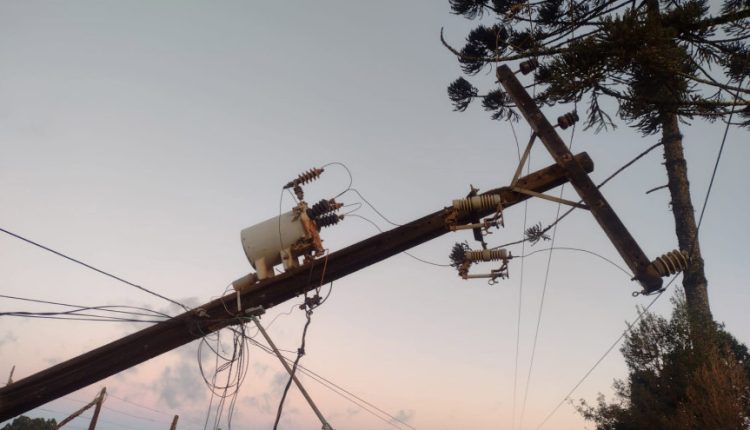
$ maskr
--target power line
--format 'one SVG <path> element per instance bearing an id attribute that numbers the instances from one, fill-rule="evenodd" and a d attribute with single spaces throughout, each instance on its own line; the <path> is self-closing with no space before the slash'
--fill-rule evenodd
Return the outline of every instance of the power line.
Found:
<path id="1" fill-rule="evenodd" d="M 528 372 L 524 390 L 524 399 L 522 405 L 519 427 L 523 428 L 523 423 L 528 396 L 530 389 L 530 383 L 535 360 L 535 355 L 537 347 L 546 294 L 547 289 L 553 252 L 555 248 L 556 233 L 558 227 L 556 223 L 553 228 L 551 242 L 546 266 L 542 292 L 540 300 L 536 326 L 532 345 L 532 349 Z M 574 142 L 576 127 L 574 123 L 571 132 L 570 142 L 567 149 L 571 150 Z M 558 201 L 555 218 L 559 218 L 562 205 Z M 559 199 L 562 199 L 565 187 L 563 183 L 560 189 Z"/>
<path id="2" fill-rule="evenodd" d="M 14 296 L 0 294 L 0 298 L 4 298 L 9 299 L 43 304 L 49 304 L 59 306 L 75 308 L 79 310 L 100 310 L 113 313 L 140 316 L 148 316 L 153 317 L 155 316 L 168 318 L 171 317 L 170 315 L 157 311 L 142 307 L 123 305 L 111 305 L 89 306 L 76 305 L 58 302 Z M 133 309 L 147 312 L 147 313 L 123 311 L 117 309 Z"/>
<path id="3" fill-rule="evenodd" d="M 678 276 L 676 274 L 672 279 L 645 308 L 642 312 L 640 312 L 635 320 L 629 325 L 627 329 L 623 331 L 603 354 L 599 358 L 593 365 L 579 380 L 569 391 L 564 397 L 553 409 L 536 428 L 535 430 L 541 429 L 544 425 L 571 396 L 575 391 L 588 377 L 627 334 L 631 329 L 648 311 L 652 306 L 662 295 Z"/>
<path id="4" fill-rule="evenodd" d="M 585 380 L 614 348 L 627 334 L 632 326 L 635 325 L 650 308 L 663 294 L 676 279 L 679 274 L 676 274 L 665 287 L 661 289 L 657 295 L 639 315 L 636 319 L 615 341 L 605 352 L 573 387 L 568 393 L 553 409 L 536 429 L 539 430 L 556 412 L 560 407 Z M 691 247 L 694 248 L 697 242 L 704 215 L 712 188 L 713 180 L 717 172 L 724 145 L 726 141 L 729 127 L 731 124 L 731 117 L 735 111 L 733 106 L 725 129 L 720 147 L 711 176 L 711 180 L 705 196 L 696 230 L 695 238 Z M 651 147 L 644 153 L 635 159 L 637 159 L 656 147 L 661 145 L 661 141 Z M 633 163 L 636 160 L 632 160 L 628 165 Z M 690 254 L 693 253 L 691 248 Z M 618 172 L 625 169 L 620 169 Z"/>
<path id="5" fill-rule="evenodd" d="M 189 311 L 189 308 L 182 304 L 174 300 L 141 286 L 88 264 L 78 259 L 74 258 L 29 239 L 0 227 L 0 231 L 49 252 L 87 268 L 108 277 L 152 295 L 182 307 L 184 310 Z"/>
<path id="6" fill-rule="evenodd" d="M 511 429 L 515 428 L 515 422 L 517 402 L 518 369 L 520 348 L 520 335 L 521 327 L 523 288 L 524 284 L 525 260 L 522 258 L 521 263 L 519 281 L 519 291 L 517 311 L 517 323 L 514 364 L 513 397 L 511 423 Z M 512 121 L 509 121 L 516 146 L 518 159 L 520 164 L 522 158 L 520 146 L 515 128 Z M 528 200 L 524 201 L 523 224 L 523 231 L 527 229 Z M 525 242 L 521 243 L 522 249 L 521 253 L 525 255 Z M 530 166 L 530 154 L 527 166 Z M 527 174 L 530 168 L 527 167 Z"/>
<path id="7" fill-rule="evenodd" d="M 729 115 L 715 163 L 713 169 L 701 212 L 699 217 L 698 228 L 700 228 L 708 201 L 714 182 L 727 137 L 732 118 L 735 111 L 736 105 L 733 104 Z M 735 94 L 735 104 L 739 96 L 739 89 Z M 745 77 L 739 82 L 738 87 L 740 87 Z"/>
<path id="8" fill-rule="evenodd" d="M 302 373 L 310 377 L 315 381 L 347 400 L 357 406 L 388 424 L 396 428 L 401 428 L 394 423 L 397 422 L 410 428 L 416 430 L 416 428 L 401 420 L 353 393 L 300 364 L 298 368 Z M 250 339 L 250 343 L 268 353 L 274 355 L 273 351 L 261 343 L 254 339 Z M 387 419 L 364 406 L 366 405 L 388 418 Z M 287 357 L 283 357 L 289 364 L 293 361 Z M 362 405 L 358 401 L 363 403 Z"/>
<path id="9" fill-rule="evenodd" d="M 416 256 L 408 252 L 404 251 L 402 253 L 417 261 L 430 265 L 440 267 L 451 267 L 450 264 L 443 264 L 430 261 Z M 355 214 L 351 214 L 347 217 L 352 217 L 359 218 L 369 223 L 375 227 L 378 231 L 383 232 L 383 231 L 376 223 L 369 219 L 361 215 Z"/>

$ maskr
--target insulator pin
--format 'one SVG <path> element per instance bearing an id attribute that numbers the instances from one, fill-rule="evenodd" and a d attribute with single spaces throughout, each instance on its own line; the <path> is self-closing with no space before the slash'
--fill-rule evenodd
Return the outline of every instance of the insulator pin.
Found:
<path id="1" fill-rule="evenodd" d="M 687 269 L 689 265 L 689 255 L 687 251 L 681 250 L 674 250 L 658 257 L 651 264 L 660 276 L 665 277 L 679 273 Z"/>
<path id="2" fill-rule="evenodd" d="M 332 226 L 339 223 L 343 219 L 343 215 L 330 214 L 326 214 L 321 216 L 314 220 L 316 226 L 319 230 L 323 228 Z"/>
<path id="3" fill-rule="evenodd" d="M 576 123 L 580 119 L 576 111 L 572 111 L 561 116 L 557 118 L 557 124 L 562 130 L 566 129 Z"/>
<path id="4" fill-rule="evenodd" d="M 283 188 L 286 189 L 305 184 L 310 182 L 318 178 L 325 170 L 321 168 L 313 168 L 309 170 L 298 175 L 298 177 L 286 184 Z"/>
<path id="5" fill-rule="evenodd" d="M 521 73 L 524 75 L 526 75 L 530 73 L 536 69 L 539 65 L 538 60 L 533 58 L 530 59 L 525 61 L 524 61 L 519 64 Z"/>
<path id="6" fill-rule="evenodd" d="M 299 185 L 294 185 L 293 188 L 293 190 L 296 196 L 299 201 L 303 201 L 304 199 L 304 192 L 301 186 Z"/>
<path id="7" fill-rule="evenodd" d="M 453 200 L 453 207 L 458 210 L 466 213 L 474 211 L 487 211 L 496 210 L 501 203 L 501 196 L 497 194 L 485 194 L 477 196 L 471 197 L 465 199 L 459 199 Z"/>
<path id="8" fill-rule="evenodd" d="M 490 261 L 507 260 L 509 257 L 509 252 L 505 249 L 486 249 L 482 250 L 472 250 L 466 251 L 464 257 L 466 261 L 476 262 L 477 261 L 482 261 L 486 262 Z"/>

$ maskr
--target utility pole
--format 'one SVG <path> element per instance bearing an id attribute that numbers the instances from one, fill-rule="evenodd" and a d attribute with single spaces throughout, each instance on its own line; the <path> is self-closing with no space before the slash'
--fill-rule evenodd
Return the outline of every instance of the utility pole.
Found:
<path id="1" fill-rule="evenodd" d="M 176 430 L 177 426 L 178 419 L 179 417 L 178 415 L 174 415 L 170 428 L 170 430 Z"/>
<path id="2" fill-rule="evenodd" d="M 469 213 L 450 207 L 446 207 L 429 215 L 364 240 L 276 276 L 265 279 L 179 315 L 144 329 L 27 377 L 0 389 L 0 422 L 6 420 L 183 345 L 226 327 L 247 321 L 245 310 L 259 307 L 267 309 L 416 246 L 448 233 L 451 225 L 469 224 L 473 216 L 488 216 L 495 210 L 488 209 Z M 552 165 L 518 179 L 515 183 L 518 187 L 540 193 L 550 190 L 568 181 L 565 169 L 558 165 Z M 479 196 L 497 196 L 505 209 L 531 197 L 527 194 L 516 192 L 507 186 L 489 191 Z M 593 172 L 593 162 L 584 152 L 575 157 L 576 163 L 586 172 Z"/>
<path id="3" fill-rule="evenodd" d="M 502 86 L 515 103 L 518 109 L 529 123 L 535 135 L 539 137 L 558 165 L 565 169 L 567 177 L 596 220 L 634 274 L 636 278 L 643 286 L 647 294 L 659 290 L 663 284 L 661 276 L 634 239 L 587 173 L 575 158 L 547 119 L 508 66 L 503 65 L 497 68 L 497 77 Z"/>
<path id="4" fill-rule="evenodd" d="M 93 415 L 88 430 L 95 430 L 99 415 L 106 393 L 106 387 L 103 387 L 98 397 Z"/>
<path id="5" fill-rule="evenodd" d="M 96 408 L 90 424 L 89 430 L 95 429 L 96 423 L 101 405 L 103 401 L 106 391 L 106 387 L 104 387 L 99 394 L 90 402 L 63 420 L 55 426 L 55 430 L 57 430 L 61 428 L 71 421 L 79 416 L 84 412 L 92 407 L 96 406 Z"/>

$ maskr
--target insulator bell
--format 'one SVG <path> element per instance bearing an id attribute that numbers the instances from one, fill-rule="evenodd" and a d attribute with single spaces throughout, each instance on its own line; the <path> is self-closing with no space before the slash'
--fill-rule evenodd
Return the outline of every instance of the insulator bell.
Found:
<path id="1" fill-rule="evenodd" d="M 651 264 L 660 276 L 665 277 L 679 273 L 687 269 L 689 265 L 689 255 L 687 251 L 681 250 L 674 250 L 656 258 Z"/>
<path id="2" fill-rule="evenodd" d="M 453 200 L 453 207 L 458 210 L 466 213 L 474 211 L 488 211 L 497 209 L 501 202 L 501 196 L 497 194 L 485 194 L 471 197 L 465 199 L 459 199 Z"/>
<path id="3" fill-rule="evenodd" d="M 464 257 L 466 261 L 476 262 L 477 261 L 482 261 L 486 262 L 490 261 L 507 260 L 510 256 L 509 252 L 505 249 L 485 249 L 481 250 L 470 250 L 465 252 Z"/>
<path id="4" fill-rule="evenodd" d="M 316 226 L 319 230 L 326 227 L 332 226 L 338 223 L 343 219 L 343 215 L 330 214 L 326 214 L 319 217 L 314 220 Z"/>
<path id="5" fill-rule="evenodd" d="M 328 199 L 323 199 L 318 202 L 314 204 L 307 210 L 307 214 L 311 219 L 315 219 L 323 215 L 333 211 L 337 210 L 343 206 L 341 203 L 337 203 L 334 199 L 326 200 Z"/>
<path id="6" fill-rule="evenodd" d="M 531 58 L 531 59 L 524 61 L 519 64 L 521 73 L 524 75 L 526 75 L 530 73 L 536 69 L 539 65 L 538 60 L 534 58 Z"/>
<path id="7" fill-rule="evenodd" d="M 318 178 L 325 170 L 321 168 L 313 168 L 309 170 L 298 175 L 298 177 L 286 184 L 283 188 L 286 189 L 305 184 L 310 182 Z"/>
<path id="8" fill-rule="evenodd" d="M 579 118 L 577 111 L 572 111 L 561 116 L 557 118 L 557 123 L 560 128 L 564 130 L 571 126 L 577 122 L 578 122 Z"/>

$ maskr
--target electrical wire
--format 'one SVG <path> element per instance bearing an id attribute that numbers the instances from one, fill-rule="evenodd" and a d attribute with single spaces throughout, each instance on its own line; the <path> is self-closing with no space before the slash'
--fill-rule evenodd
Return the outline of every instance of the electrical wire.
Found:
<path id="1" fill-rule="evenodd" d="M 511 429 L 515 428 L 517 401 L 518 370 L 520 347 L 520 341 L 523 291 L 525 267 L 525 259 L 521 259 L 521 263 L 519 279 L 519 287 L 517 313 L 517 322 L 516 339 L 514 359 L 513 399 L 511 421 Z M 521 162 L 521 150 L 520 145 L 515 128 L 512 121 L 509 121 L 516 146 L 519 163 Z M 527 229 L 528 200 L 524 200 L 523 225 L 523 231 Z M 525 254 L 525 242 L 522 243 L 522 254 Z M 527 173 L 530 168 L 530 158 L 529 156 L 527 167 Z"/>
<path id="2" fill-rule="evenodd" d="M 662 145 L 661 141 L 651 146 L 639 154 L 619 168 L 596 186 L 597 188 L 601 188 L 614 178 L 633 165 L 653 150 Z M 551 229 L 576 209 L 574 206 L 565 212 L 551 223 L 541 230 L 542 235 Z M 498 249 L 521 243 L 530 239 L 526 238 L 522 238 L 522 239 L 497 246 L 490 249 Z M 579 200 L 579 204 L 583 202 L 583 200 Z"/>
<path id="3" fill-rule="evenodd" d="M 80 310 L 104 310 L 108 312 L 122 314 L 141 316 L 155 316 L 167 318 L 172 317 L 165 313 L 142 307 L 123 305 L 84 306 L 44 300 L 27 298 L 0 294 L 0 298 L 4 298 L 9 299 L 43 304 L 48 304 L 67 307 L 76 308 Z M 118 310 L 116 309 L 133 309 L 147 312 L 148 313 L 132 312 Z"/>
<path id="4" fill-rule="evenodd" d="M 299 364 L 298 370 L 323 386 L 347 400 L 367 412 L 386 423 L 396 428 L 402 428 L 394 423 L 399 423 L 414 430 L 416 430 L 416 428 L 362 398 L 311 370 Z M 275 355 L 271 349 L 254 339 L 250 339 L 250 343 L 271 355 Z M 292 359 L 282 356 L 285 361 L 292 363 Z M 383 415 L 382 416 L 375 412 L 376 411 Z"/>
<path id="5" fill-rule="evenodd" d="M 575 391 L 588 377 L 598 366 L 604 359 L 619 343 L 627 334 L 631 329 L 663 294 L 677 278 L 680 274 L 675 274 L 666 286 L 660 290 L 653 300 L 649 304 L 638 316 L 634 322 L 626 329 L 573 387 L 566 395 L 552 410 L 536 428 L 535 430 L 541 429 L 544 425 L 570 397 Z M 697 244 L 699 232 L 702 225 L 703 218 L 713 186 L 709 185 L 705 196 L 696 230 L 695 239 L 691 245 L 689 254 L 691 254 Z M 728 133 L 728 129 L 731 124 L 731 115 L 734 111 L 734 105 L 723 135 L 716 161 L 711 174 L 711 180 L 710 185 L 718 170 L 719 163 Z M 660 143 L 651 147 L 648 151 L 662 144 Z"/>
<path id="6" fill-rule="evenodd" d="M 353 176 L 350 169 L 343 163 L 342 162 L 334 161 L 335 162 L 330 162 L 321 166 L 321 169 L 324 169 L 329 166 L 336 165 L 337 165 L 345 169 L 349 177 L 349 183 L 345 190 L 335 196 L 334 195 L 334 199 L 339 197 L 344 194 L 350 189 L 353 182 Z"/>
<path id="7" fill-rule="evenodd" d="M 312 311 L 308 309 L 306 311 L 306 321 L 302 333 L 300 346 L 297 352 L 297 355 L 292 364 L 292 370 L 284 389 L 277 409 L 275 421 L 273 426 L 273 430 L 277 430 L 279 422 L 281 418 L 284 403 L 287 395 L 300 361 L 305 352 L 306 335 L 311 322 L 311 317 Z"/>
<path id="8" fill-rule="evenodd" d="M 172 303 L 181 307 L 187 311 L 191 310 L 183 304 L 144 287 L 126 280 L 103 270 L 99 269 L 80 260 L 69 256 L 39 243 L 0 227 L 0 231 L 18 239 L 47 251 L 75 263 L 108 277 L 109 277 L 127 285 Z"/>
<path id="9" fill-rule="evenodd" d="M 451 267 L 450 264 L 443 264 L 434 262 L 417 257 L 410 253 L 405 251 L 402 252 L 402 253 L 420 262 L 434 266 L 441 267 Z M 348 216 L 350 217 L 359 218 L 369 223 L 375 227 L 380 233 L 384 231 L 374 222 L 368 218 L 361 215 L 356 214 L 352 214 Z"/>
<path id="10" fill-rule="evenodd" d="M 545 298 L 548 285 L 551 264 L 557 230 L 557 224 L 555 224 L 552 231 L 551 242 L 545 272 L 542 291 L 539 304 L 536 327 L 532 344 L 532 349 L 528 372 L 524 390 L 524 397 L 522 405 L 519 423 L 519 427 L 523 428 L 524 419 L 528 396 L 530 389 L 530 385 L 534 364 L 542 318 L 544 309 Z M 575 137 L 576 125 L 574 122 L 571 132 L 570 141 L 568 147 L 568 151 L 572 150 Z M 555 218 L 559 218 L 562 205 L 558 201 Z M 565 183 L 560 188 L 559 198 L 562 199 L 565 187 Z M 574 111 L 578 108 L 576 104 Z"/>
<path id="11" fill-rule="evenodd" d="M 733 104 L 724 131 L 723 136 L 713 169 L 710 179 L 709 184 L 702 208 L 699 218 L 698 229 L 703 219 L 708 201 L 714 182 L 727 137 L 732 118 L 737 104 Z M 735 103 L 736 103 L 739 96 L 739 89 L 735 95 Z M 744 78 L 738 83 L 738 87 L 741 87 L 742 82 Z"/>
<path id="12" fill-rule="evenodd" d="M 632 329 L 649 310 L 679 275 L 679 274 L 673 277 L 670 281 L 638 315 L 634 321 L 621 333 L 609 347 L 578 381 L 535 429 L 536 430 L 541 429 L 544 425 L 570 397 L 575 391 L 588 377 L 608 355 Z"/>
<path id="13" fill-rule="evenodd" d="M 602 255 L 592 251 L 581 248 L 571 247 L 562 247 L 558 246 L 553 248 L 552 247 L 544 248 L 536 250 L 524 255 L 517 256 L 513 256 L 513 258 L 527 258 L 536 254 L 547 251 L 554 250 L 573 251 L 586 253 L 597 257 L 610 264 L 621 271 L 630 279 L 634 278 L 633 277 L 632 273 L 618 264 L 612 260 Z"/>
<path id="14" fill-rule="evenodd" d="M 403 225 L 403 224 L 396 223 L 392 221 L 381 212 L 368 200 L 355 188 L 351 187 L 344 191 L 341 195 L 345 194 L 347 192 L 352 192 L 356 194 L 363 201 L 378 215 L 384 220 L 388 223 L 394 226 L 399 227 Z"/>

